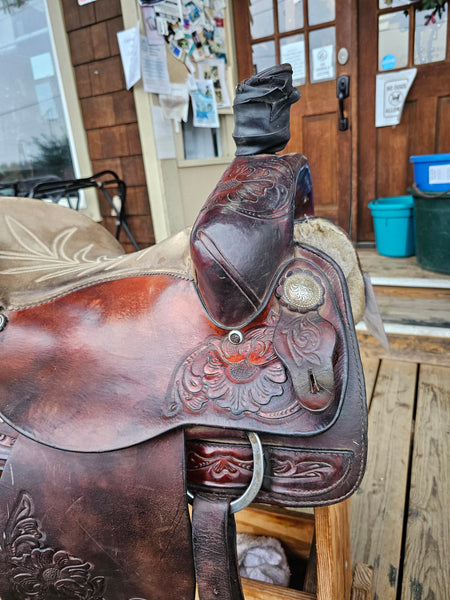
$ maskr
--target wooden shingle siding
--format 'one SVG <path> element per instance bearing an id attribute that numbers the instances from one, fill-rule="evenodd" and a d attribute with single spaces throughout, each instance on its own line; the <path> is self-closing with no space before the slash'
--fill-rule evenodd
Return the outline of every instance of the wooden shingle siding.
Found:
<path id="1" fill-rule="evenodd" d="M 127 218 L 130 229 L 140 247 L 144 248 L 154 243 L 154 236 L 137 122 L 133 93 L 126 90 L 116 33 L 124 28 L 119 0 L 99 0 L 81 7 L 73 0 L 62 0 L 66 30 L 68 35 L 72 62 L 74 69 L 85 129 L 87 133 L 89 153 L 94 173 L 104 170 L 114 170 L 127 184 Z M 110 206 L 103 198 L 99 198 L 103 225 L 114 234 L 116 220 L 111 214 Z M 127 251 L 135 250 L 123 232 L 119 239 Z"/>

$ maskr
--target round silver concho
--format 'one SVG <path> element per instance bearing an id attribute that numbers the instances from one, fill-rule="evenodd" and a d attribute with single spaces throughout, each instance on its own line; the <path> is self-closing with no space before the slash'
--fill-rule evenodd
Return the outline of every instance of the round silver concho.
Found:
<path id="1" fill-rule="evenodd" d="M 293 270 L 287 272 L 281 279 L 277 292 L 280 302 L 292 310 L 303 312 L 317 309 L 324 302 L 324 289 L 320 279 L 309 271 Z"/>
<path id="2" fill-rule="evenodd" d="M 6 327 L 8 320 L 6 316 L 2 314 L 0 314 L 0 333 Z"/>
<path id="3" fill-rule="evenodd" d="M 231 330 L 228 334 L 228 339 L 233 345 L 237 345 L 243 342 L 244 338 L 243 333 L 238 330 Z"/>

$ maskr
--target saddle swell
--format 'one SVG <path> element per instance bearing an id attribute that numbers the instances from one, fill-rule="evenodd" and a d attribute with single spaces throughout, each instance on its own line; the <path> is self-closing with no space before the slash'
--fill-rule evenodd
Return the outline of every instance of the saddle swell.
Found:
<path id="1" fill-rule="evenodd" d="M 253 473 L 253 460 L 245 431 L 258 432 L 263 443 L 264 475 L 257 501 L 288 506 L 314 506 L 343 500 L 355 490 L 365 469 L 366 413 L 363 380 L 346 280 L 339 266 L 324 252 L 294 240 L 295 217 L 312 209 L 309 171 L 304 156 L 242 156 L 234 160 L 203 208 L 189 238 L 186 232 L 153 248 L 127 256 L 104 239 L 101 252 L 87 242 L 80 215 L 53 205 L 40 205 L 46 239 L 42 240 L 29 214 L 29 200 L 0 201 L 6 216 L 6 243 L 0 249 L 2 323 L 0 335 L 0 444 L 6 462 L 0 484 L 0 502 L 9 509 L 0 513 L 0 526 L 5 542 L 0 550 L 0 597 L 4 600 L 26 599 L 31 589 L 38 600 L 65 598 L 69 594 L 88 600 L 193 598 L 196 572 L 202 600 L 210 599 L 219 585 L 223 600 L 239 599 L 239 582 L 233 562 L 233 524 L 229 501 L 245 489 Z M 192 539 L 185 488 L 196 494 Z M 219 557 L 213 574 L 208 556 Z M 89 224 L 91 240 L 97 228 Z M 232 570 L 228 580 L 222 570 Z"/>
<path id="2" fill-rule="evenodd" d="M 311 181 L 308 164 L 303 155 L 291 154 L 282 156 L 262 155 L 237 157 L 228 167 L 198 216 L 191 234 L 191 254 L 196 274 L 196 282 L 201 300 L 212 321 L 224 329 L 245 326 L 259 314 L 281 265 L 293 257 L 293 231 L 295 215 L 312 215 L 313 207 Z"/>

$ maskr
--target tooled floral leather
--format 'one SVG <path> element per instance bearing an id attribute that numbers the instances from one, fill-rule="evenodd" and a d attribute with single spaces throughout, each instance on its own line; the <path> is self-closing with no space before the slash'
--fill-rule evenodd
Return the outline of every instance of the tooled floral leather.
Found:
<path id="1" fill-rule="evenodd" d="M 192 283 L 173 277 L 158 275 L 107 282 L 78 291 L 37 307 L 8 313 L 9 323 L 1 335 L 9 349 L 0 362 L 0 392 L 5 401 L 1 408 L 5 420 L 33 438 L 63 449 L 95 451 L 119 448 L 155 437 L 165 431 L 184 425 L 230 426 L 271 434 L 275 422 L 283 434 L 307 436 L 326 430 L 337 419 L 342 406 L 349 372 L 345 359 L 348 340 L 342 314 L 337 307 L 333 287 L 341 285 L 336 275 L 330 281 L 312 261 L 315 253 L 303 248 L 302 257 L 289 262 L 273 286 L 292 269 L 301 268 L 311 271 L 323 282 L 324 300 L 318 310 L 303 314 L 280 307 L 274 290 L 263 314 L 242 331 L 244 342 L 232 348 L 228 341 L 228 332 L 213 326 L 196 299 Z M 27 347 L 27 361 L 23 361 L 23 346 L 37 322 L 43 324 L 40 332 Z M 334 378 L 334 394 L 330 403 L 328 380 Z M 52 372 L 51 382 L 38 376 L 40 372 Z M 121 361 L 116 358 L 124 345 L 128 350 Z M 310 329 L 320 333 L 318 339 L 306 332 Z M 156 351 L 159 360 L 147 360 Z M 33 402 L 26 401 L 32 390 Z M 296 365 L 302 355 L 301 369 Z M 90 335 L 95 325 L 96 336 Z"/>
<path id="2" fill-rule="evenodd" d="M 91 600 L 166 600 L 171 597 L 190 600 L 194 598 L 195 584 L 193 570 L 189 514 L 184 498 L 183 469 L 183 432 L 176 431 L 159 437 L 154 441 L 116 452 L 98 453 L 75 453 L 58 451 L 20 436 L 13 448 L 0 480 L 0 496 L 4 510 L 0 511 L 0 597 L 4 600 Z M 167 578 L 167 572 L 178 574 L 173 578 Z"/>
<path id="3" fill-rule="evenodd" d="M 333 492 L 346 478 L 355 455 L 349 450 L 336 451 L 316 449 L 289 448 L 266 445 L 264 449 L 265 457 L 264 479 L 259 496 L 260 501 L 264 501 L 272 495 L 293 496 L 298 501 L 310 502 L 317 496 L 323 496 Z M 186 466 L 189 487 L 193 489 L 207 489 L 220 487 L 220 489 L 234 491 L 246 488 L 249 484 L 253 469 L 253 460 L 251 450 L 248 446 L 240 444 L 227 444 L 210 441 L 189 440 L 186 447 Z"/>
<path id="4" fill-rule="evenodd" d="M 32 598 L 36 600 L 63 600 L 68 597 L 79 598 L 85 600 L 104 600 L 103 596 L 105 589 L 105 578 L 94 574 L 94 566 L 90 563 L 73 556 L 69 552 L 62 550 L 55 550 L 46 544 L 46 535 L 36 517 L 32 497 L 27 492 L 21 492 L 10 514 L 5 528 L 2 557 L 11 570 L 10 578 L 14 592 L 19 599 Z"/>

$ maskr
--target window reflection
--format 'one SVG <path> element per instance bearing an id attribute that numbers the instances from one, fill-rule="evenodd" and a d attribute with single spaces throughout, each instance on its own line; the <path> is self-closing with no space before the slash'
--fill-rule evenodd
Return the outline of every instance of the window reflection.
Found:
<path id="1" fill-rule="evenodd" d="M 0 4 L 0 80 L 2 84 L 2 101 L 0 105 L 0 181 L 10 181 L 38 177 L 44 175 L 54 175 L 64 178 L 74 177 L 73 167 L 61 94 L 52 48 L 44 0 L 30 0 L 18 8 L 10 3 L 7 8 Z"/>
<path id="2" fill-rule="evenodd" d="M 317 0 L 311 1 L 308 2 L 308 21 L 309 25 L 317 25 L 335 20 L 335 0 Z"/>
<path id="3" fill-rule="evenodd" d="M 271 35 L 274 33 L 274 20 L 272 0 L 251 0 L 250 5 L 250 23 L 251 35 L 253 39 L 257 39 Z"/>
<path id="4" fill-rule="evenodd" d="M 303 7 L 303 0 L 298 0 L 297 2 L 290 0 L 278 0 L 278 12 L 279 32 L 281 33 L 304 28 Z"/>
<path id="5" fill-rule="evenodd" d="M 424 10 L 422 11 L 416 10 L 415 23 L 414 50 L 414 64 L 424 64 L 444 60 L 446 55 L 447 33 L 447 12 L 441 13 L 441 17 L 437 14 L 430 18 L 430 10 Z"/>
<path id="6" fill-rule="evenodd" d="M 409 15 L 402 11 L 391 13 L 379 16 L 379 26 L 378 33 L 379 37 L 378 50 L 378 70 L 383 71 L 405 67 L 408 65 L 409 43 Z"/>
<path id="7" fill-rule="evenodd" d="M 269 41 L 262 43 L 254 44 L 252 47 L 253 62 L 254 72 L 257 73 L 276 64 L 275 44 L 274 41 Z"/>
<path id="8" fill-rule="evenodd" d="M 417 1 L 415 0 L 379 0 L 379 8 L 381 9 L 390 8 L 394 8 L 408 5 L 412 4 Z"/>

